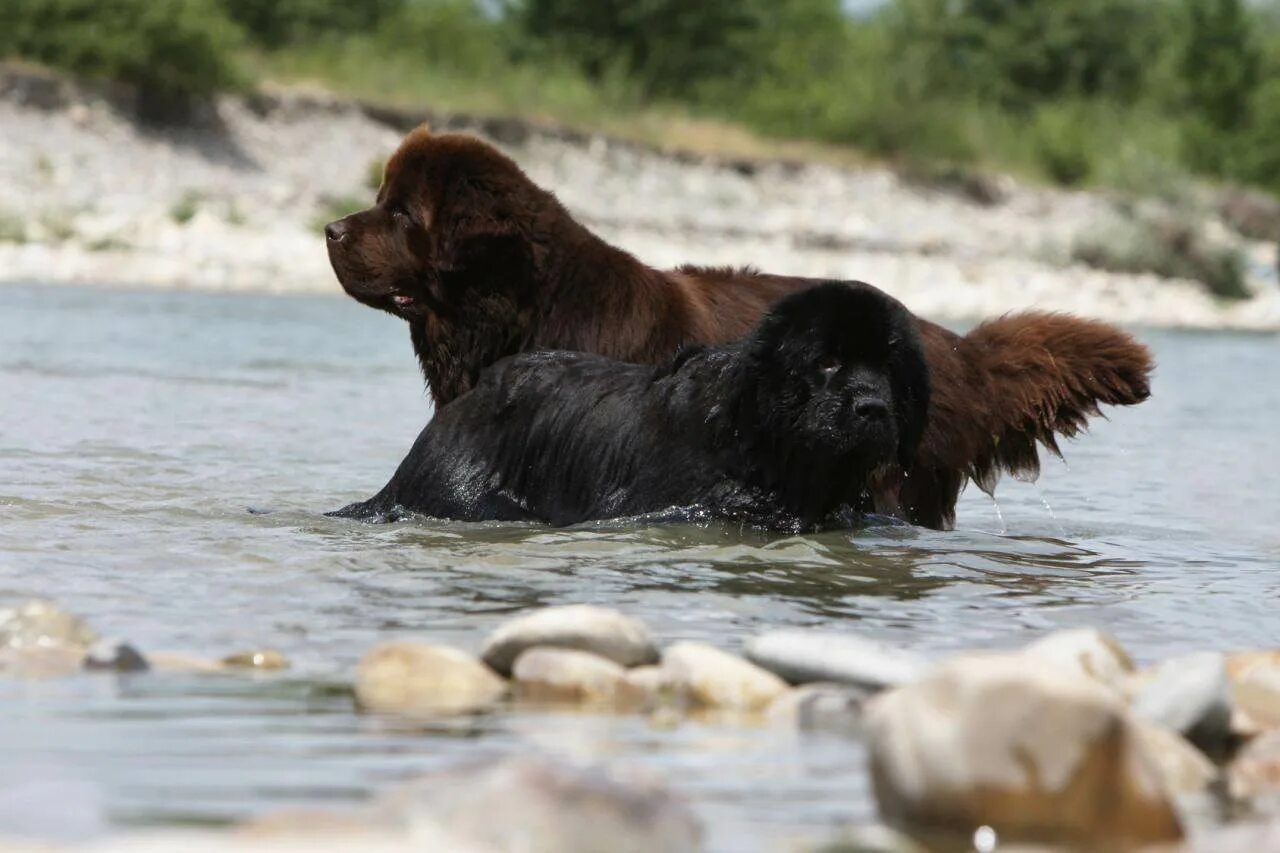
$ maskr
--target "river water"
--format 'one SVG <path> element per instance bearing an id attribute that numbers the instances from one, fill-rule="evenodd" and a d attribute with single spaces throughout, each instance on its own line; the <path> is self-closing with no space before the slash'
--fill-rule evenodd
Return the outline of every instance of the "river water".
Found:
<path id="1" fill-rule="evenodd" d="M 997 505 L 974 488 L 963 496 L 956 532 L 894 528 L 783 538 L 719 527 L 602 525 L 570 530 L 419 522 L 376 527 L 325 518 L 320 513 L 373 493 L 387 479 L 430 413 L 402 323 L 341 298 L 121 292 L 57 287 L 0 287 L 0 604 L 48 596 L 143 650 L 182 650 L 217 655 L 245 647 L 277 647 L 295 663 L 285 675 L 237 678 L 159 675 L 0 683 L 0 834 L 83 839 L 127 826 L 229 822 L 282 806 L 353 803 L 413 773 L 473 757 L 528 751 L 657 771 L 689 799 L 703 820 L 713 850 L 770 849 L 823 838 L 874 815 L 861 747 L 849 740 L 699 724 L 657 728 L 641 718 L 509 712 L 410 734 L 353 713 L 350 698 L 337 689 L 363 652 L 380 639 L 418 635 L 475 650 L 490 629 L 527 606 L 588 602 L 611 606 L 644 619 L 661 642 L 698 638 L 733 650 L 763 628 L 809 626 L 850 630 L 926 652 L 1018 645 L 1057 627 L 1106 627 L 1142 662 L 1196 649 L 1280 646 L 1280 481 L 1280 337 L 1140 331 L 1159 361 L 1152 399 L 1139 408 L 1110 411 L 1082 440 L 1064 444 L 1068 463 L 1048 461 L 1038 484 L 1002 482 Z"/>

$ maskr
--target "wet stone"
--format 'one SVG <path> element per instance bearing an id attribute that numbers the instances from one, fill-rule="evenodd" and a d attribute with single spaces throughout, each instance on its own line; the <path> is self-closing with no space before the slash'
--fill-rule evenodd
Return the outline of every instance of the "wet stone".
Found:
<path id="1" fill-rule="evenodd" d="M 788 690 L 788 685 L 776 675 L 743 659 L 706 644 L 694 642 L 680 642 L 666 649 L 663 654 L 662 665 L 674 691 L 696 708 L 754 712 L 763 710 Z"/>
<path id="2" fill-rule="evenodd" d="M 747 659 L 793 684 L 820 682 L 840 683 L 876 689 L 903 684 L 921 676 L 928 665 L 923 659 L 908 652 L 852 634 L 814 631 L 788 631 L 770 631 L 749 641 L 745 651 Z"/>
<path id="3" fill-rule="evenodd" d="M 789 690 L 770 704 L 766 716 L 773 723 L 792 726 L 802 731 L 819 732 L 859 739 L 864 733 L 864 720 L 865 704 L 874 694 L 870 690 L 851 687 L 843 684 L 813 683 Z"/>
<path id="4" fill-rule="evenodd" d="M 88 651 L 83 659 L 83 667 L 89 671 L 139 672 L 151 669 L 147 659 L 131 645 L 121 640 L 107 639 L 95 643 Z"/>
<path id="5" fill-rule="evenodd" d="M 1118 696 L 1095 680 L 1066 668 L 1041 666 L 1033 657 L 1020 654 L 968 656 L 947 662 L 920 681 L 879 695 L 868 703 L 866 718 L 874 792 L 883 818 L 909 831 L 948 831 L 968 837 L 980 826 L 997 827 L 1002 841 L 1061 842 L 1084 845 L 1116 844 L 1133 846 L 1180 840 L 1183 828 L 1159 770 L 1146 755 L 1141 736 Z"/>
<path id="6" fill-rule="evenodd" d="M 288 659 L 280 652 L 270 649 L 238 651 L 221 658 L 221 665 L 232 668 L 272 671 L 287 669 L 291 665 Z"/>
<path id="7" fill-rule="evenodd" d="M 626 672 L 622 667 L 610 660 L 590 653 L 569 649 L 539 647 L 524 651 L 514 662 L 513 677 L 517 694 L 521 699 L 538 702 L 595 705 L 614 704 L 620 684 Z"/>
<path id="8" fill-rule="evenodd" d="M 626 667 L 656 663 L 659 656 L 649 632 L 641 622 L 610 609 L 587 605 L 568 605 L 540 609 L 514 619 L 498 628 L 487 640 L 481 654 L 482 659 L 499 674 L 509 675 L 516 659 L 526 649 L 537 647 L 552 647 L 572 649 L 593 653 Z"/>
<path id="9" fill-rule="evenodd" d="M 0 611 L 0 648 L 19 650 L 34 648 L 68 647 L 87 650 L 99 637 L 84 620 L 48 600 L 33 600 Z"/>
<path id="10" fill-rule="evenodd" d="M 630 711 L 652 711 L 660 708 L 677 706 L 680 702 L 676 690 L 669 673 L 662 666 L 650 665 L 625 670 L 621 679 L 617 686 L 616 701 L 619 710 Z"/>
<path id="11" fill-rule="evenodd" d="M 357 669 L 355 691 L 358 706 L 364 711 L 413 715 L 457 714 L 482 710 L 496 702 L 506 691 L 506 683 L 473 657 L 452 648 L 408 641 L 381 643 L 366 654 Z"/>
<path id="12" fill-rule="evenodd" d="M 1254 730 L 1280 729 L 1280 654 L 1273 652 L 1257 652 L 1232 655 L 1228 661 L 1228 668 L 1232 699 L 1235 708 L 1245 719 L 1247 728 Z"/>

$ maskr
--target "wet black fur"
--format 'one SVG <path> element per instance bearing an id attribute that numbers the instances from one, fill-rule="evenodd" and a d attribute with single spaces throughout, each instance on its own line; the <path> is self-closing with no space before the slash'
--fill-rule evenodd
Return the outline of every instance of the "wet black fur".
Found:
<path id="1" fill-rule="evenodd" d="M 492 365 L 474 388 L 438 410 L 388 484 L 373 498 L 332 514 L 366 520 L 393 520 L 408 512 L 459 520 L 529 520 L 561 525 L 690 507 L 710 516 L 774 529 L 807 530 L 830 524 L 835 512 L 874 510 L 869 482 L 887 467 L 910 464 L 925 429 L 930 383 L 922 348 L 907 310 L 878 290 L 863 284 L 827 283 L 782 299 L 747 338 L 724 346 L 688 348 L 661 367 L 628 364 L 585 353 L 554 351 L 519 354 Z"/>

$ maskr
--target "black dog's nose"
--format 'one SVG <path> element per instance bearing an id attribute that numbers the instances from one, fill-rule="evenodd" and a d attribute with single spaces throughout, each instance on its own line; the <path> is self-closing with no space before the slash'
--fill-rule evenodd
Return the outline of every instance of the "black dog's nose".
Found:
<path id="1" fill-rule="evenodd" d="M 860 418 L 869 419 L 874 419 L 887 418 L 889 413 L 888 407 L 884 401 L 876 398 L 864 398 L 856 402 L 854 406 L 854 414 Z"/>
<path id="2" fill-rule="evenodd" d="M 347 235 L 347 231 L 346 226 L 342 220 L 338 220 L 330 223 L 325 226 L 324 231 L 328 241 L 336 243 L 341 242 Z"/>

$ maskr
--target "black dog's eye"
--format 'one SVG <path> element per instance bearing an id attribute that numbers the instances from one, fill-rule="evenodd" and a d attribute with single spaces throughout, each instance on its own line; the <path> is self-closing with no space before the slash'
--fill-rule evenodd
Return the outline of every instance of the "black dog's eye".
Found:
<path id="1" fill-rule="evenodd" d="M 820 359 L 817 364 L 818 370 L 825 374 L 830 374 L 839 370 L 842 365 L 839 359 L 834 356 L 828 355 Z"/>
<path id="2" fill-rule="evenodd" d="M 401 209 L 396 208 L 391 210 L 391 215 L 396 224 L 402 227 L 407 228 L 412 225 L 412 220 L 408 213 Z"/>

